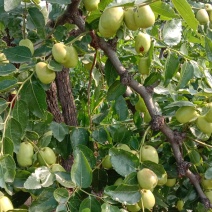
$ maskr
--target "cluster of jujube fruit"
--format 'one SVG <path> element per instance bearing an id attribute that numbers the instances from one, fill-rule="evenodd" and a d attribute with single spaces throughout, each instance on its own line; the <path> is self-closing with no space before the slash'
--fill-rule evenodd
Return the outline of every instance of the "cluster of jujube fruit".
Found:
<path id="1" fill-rule="evenodd" d="M 28 141 L 24 141 L 20 143 L 19 149 L 16 155 L 17 162 L 20 167 L 24 168 L 32 166 L 34 162 L 34 164 L 35 166 L 38 161 L 38 163 L 40 166 L 46 166 L 44 165 L 50 166 L 54 164 L 56 164 L 57 159 L 55 154 L 53 150 L 49 147 L 45 147 L 38 149 L 35 145 Z M 36 153 L 35 152 L 34 154 L 34 149 L 37 149 Z M 32 160 L 36 159 L 36 161 L 34 161 Z M 36 154 L 36 157 L 34 155 Z"/>
<path id="2" fill-rule="evenodd" d="M 205 107 L 201 108 L 203 112 L 200 115 L 197 111 L 194 106 L 185 106 L 181 107 L 176 111 L 175 116 L 178 122 L 182 123 L 183 124 L 195 121 L 197 128 L 202 132 L 210 136 L 212 132 L 212 103 L 208 103 Z"/>
<path id="3" fill-rule="evenodd" d="M 154 207 L 155 203 L 155 198 L 153 192 L 154 188 L 157 186 L 161 186 L 165 185 L 169 187 L 175 186 L 176 180 L 177 179 L 173 178 L 169 179 L 166 172 L 161 176 L 159 178 L 152 170 L 148 168 L 143 168 L 139 169 L 138 167 L 137 174 L 137 181 L 140 189 L 141 197 L 141 198 L 136 204 L 132 205 L 125 205 L 125 206 L 128 210 L 129 211 L 140 211 L 142 207 L 150 210 Z M 141 164 L 145 161 L 150 161 L 156 164 L 160 163 L 159 162 L 159 157 L 156 149 L 152 145 L 148 145 L 146 144 L 142 145 L 138 153 L 137 151 L 131 149 L 128 145 L 124 144 L 118 144 L 115 149 L 124 150 L 133 154 L 137 156 Z M 111 156 L 108 154 L 103 158 L 102 163 L 103 168 L 108 169 L 113 169 L 113 164 L 111 161 Z M 119 178 L 115 181 L 114 185 L 116 186 L 120 186 L 125 181 L 121 178 Z"/>
<path id="4" fill-rule="evenodd" d="M 122 7 L 115 7 L 107 8 L 102 14 L 99 21 L 99 27 L 98 27 L 100 35 L 105 38 L 109 38 L 114 36 L 123 23 L 124 22 L 126 26 L 129 30 L 135 31 L 141 29 L 145 29 L 150 27 L 154 25 L 155 21 L 155 16 L 150 6 L 146 4 L 145 6 L 129 7 L 125 9 Z M 150 61 L 149 57 L 144 55 L 149 51 L 151 45 L 151 39 L 150 35 L 140 30 L 135 38 L 135 47 L 136 53 L 143 57 L 139 57 L 138 68 L 139 72 L 143 75 L 148 75 L 150 67 Z"/>

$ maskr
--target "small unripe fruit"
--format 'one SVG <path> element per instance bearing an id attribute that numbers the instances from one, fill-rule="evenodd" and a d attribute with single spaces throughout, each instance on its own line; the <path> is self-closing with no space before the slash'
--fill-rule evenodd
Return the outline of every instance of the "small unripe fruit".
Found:
<path id="1" fill-rule="evenodd" d="M 159 178 L 158 179 L 158 185 L 161 186 L 162 186 L 167 183 L 167 173 L 165 173 Z"/>
<path id="2" fill-rule="evenodd" d="M 118 144 L 117 147 L 117 149 L 122 149 L 126 151 L 131 152 L 131 150 L 129 146 L 125 144 Z"/>
<path id="3" fill-rule="evenodd" d="M 110 156 L 108 155 L 106 155 L 102 162 L 102 164 L 103 168 L 108 169 L 112 168 L 112 162 L 111 164 Z"/>
<path id="4" fill-rule="evenodd" d="M 44 62 L 38 62 L 35 66 L 35 71 L 39 80 L 44 84 L 48 84 L 54 81 L 54 80 L 56 76 L 55 72 L 51 70 L 48 68 L 46 63 Z"/>
<path id="5" fill-rule="evenodd" d="M 137 212 L 141 210 L 139 209 L 141 209 L 137 203 L 134 205 L 128 205 L 126 206 L 129 212 Z"/>
<path id="6" fill-rule="evenodd" d="M 194 107 L 186 106 L 182 106 L 184 107 L 181 107 L 176 111 L 175 116 L 178 122 L 182 123 L 186 123 L 191 121 L 195 119 L 197 117 L 197 113 Z"/>
<path id="7" fill-rule="evenodd" d="M 176 178 L 170 178 L 166 180 L 168 181 L 164 184 L 169 187 L 173 187 L 176 183 Z"/>
<path id="8" fill-rule="evenodd" d="M 153 146 L 149 145 L 145 145 L 141 147 L 140 152 L 140 160 L 141 162 L 146 161 L 151 161 L 158 164 L 159 160 L 158 154 L 156 149 Z"/>
<path id="9" fill-rule="evenodd" d="M 135 49 L 137 53 L 139 53 L 143 54 L 148 52 L 150 48 L 151 44 L 151 39 L 150 35 L 145 33 L 139 32 L 140 33 L 136 36 L 135 41 Z"/>
<path id="10" fill-rule="evenodd" d="M 124 12 L 124 20 L 126 27 L 130 30 L 134 31 L 138 29 L 138 27 L 135 22 L 134 14 L 135 12 L 135 8 L 131 7 L 129 8 L 127 8 Z"/>
<path id="11" fill-rule="evenodd" d="M 119 178 L 115 181 L 114 185 L 117 186 L 121 185 L 123 181 L 123 179 L 121 177 Z"/>
<path id="12" fill-rule="evenodd" d="M 206 113 L 204 117 L 205 117 L 206 121 L 212 123 L 212 105 L 210 102 L 208 112 Z"/>
<path id="13" fill-rule="evenodd" d="M 201 25 L 207 24 L 209 21 L 209 16 L 206 10 L 205 9 L 201 9 L 199 10 L 198 10 L 196 14 L 196 18 L 199 22 Z"/>
<path id="14" fill-rule="evenodd" d="M 157 175 L 151 170 L 147 168 L 143 168 L 143 169 L 138 171 L 137 173 L 137 177 L 139 185 L 142 189 L 148 189 L 150 190 L 156 187 L 158 180 Z"/>
<path id="15" fill-rule="evenodd" d="M 30 49 L 32 56 L 34 53 L 34 46 L 32 42 L 30 41 L 32 40 L 26 39 L 22 39 L 21 41 L 20 39 L 19 46 L 24 46 Z"/>
<path id="16" fill-rule="evenodd" d="M 142 57 L 139 59 L 138 66 L 138 70 L 140 74 L 145 75 L 149 75 L 150 69 L 150 61 L 148 57 Z"/>
<path id="17" fill-rule="evenodd" d="M 178 200 L 176 206 L 176 208 L 179 210 L 177 211 L 182 211 L 183 209 L 184 204 L 183 200 Z"/>
<path id="18" fill-rule="evenodd" d="M 134 14 L 134 17 L 136 25 L 140 28 L 148 28 L 154 25 L 155 21 L 155 16 L 150 6 L 148 5 L 144 6 L 138 7 Z"/>

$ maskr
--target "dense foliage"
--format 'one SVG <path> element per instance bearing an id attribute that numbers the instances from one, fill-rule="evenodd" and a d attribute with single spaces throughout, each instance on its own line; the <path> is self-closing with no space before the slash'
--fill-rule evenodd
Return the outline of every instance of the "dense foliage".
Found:
<path id="1" fill-rule="evenodd" d="M 49 0 L 45 1 L 33 0 L 0 0 L 0 175 L 0 212 L 10 210 L 35 212 L 39 211 L 104 212 L 133 211 L 187 211 L 208 212 L 212 207 L 212 83 L 212 6 L 209 1 L 165 0 L 100 0 Z"/>

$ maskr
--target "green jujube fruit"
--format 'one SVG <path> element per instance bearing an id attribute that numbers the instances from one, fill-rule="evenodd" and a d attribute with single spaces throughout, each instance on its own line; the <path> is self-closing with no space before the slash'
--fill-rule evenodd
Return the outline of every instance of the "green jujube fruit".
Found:
<path id="1" fill-rule="evenodd" d="M 140 74 L 145 75 L 149 75 L 150 69 L 150 61 L 149 57 L 142 57 L 139 59 L 138 66 L 138 70 Z"/>
<path id="2" fill-rule="evenodd" d="M 184 106 L 182 107 L 181 107 L 176 111 L 175 116 L 178 122 L 182 123 L 186 123 L 191 121 L 195 119 L 197 117 L 197 113 L 194 107 L 188 106 Z"/>
<path id="3" fill-rule="evenodd" d="M 144 5 L 146 6 L 137 7 L 137 8 L 134 14 L 135 24 L 140 28 L 148 28 L 154 25 L 155 21 L 155 16 L 150 6 L 148 5 Z"/>
<path id="4" fill-rule="evenodd" d="M 38 62 L 35 66 L 35 71 L 39 80 L 44 84 L 49 84 L 54 81 L 54 80 L 56 76 L 55 72 L 49 69 L 47 64 L 44 62 Z"/>
<path id="5" fill-rule="evenodd" d="M 84 5 L 86 10 L 89 11 L 94 11 L 98 9 L 98 5 L 100 2 L 100 0 L 83 0 Z"/>
<path id="6" fill-rule="evenodd" d="M 103 158 L 102 163 L 103 168 L 108 169 L 112 168 L 112 164 L 110 158 L 110 157 L 111 156 L 107 155 Z"/>
<path id="7" fill-rule="evenodd" d="M 156 187 L 158 180 L 157 175 L 151 170 L 147 168 L 144 168 L 140 170 L 137 173 L 137 178 L 139 185 L 142 189 L 149 189 L 151 190 Z"/>
<path id="8" fill-rule="evenodd" d="M 198 10 L 196 14 L 196 18 L 199 22 L 201 25 L 207 24 L 209 21 L 209 16 L 206 10 L 207 9 L 201 9 L 199 10 Z"/>
<path id="9" fill-rule="evenodd" d="M 135 8 L 131 7 L 129 8 L 127 8 L 124 12 L 124 20 L 126 27 L 130 30 L 134 31 L 138 29 L 138 26 L 136 25 L 134 16 L 135 10 L 134 12 Z"/>
<path id="10" fill-rule="evenodd" d="M 141 191 L 141 195 L 142 195 L 141 199 L 138 203 L 138 206 L 139 204 L 140 208 L 144 208 L 143 207 L 149 210 L 150 210 L 154 207 L 155 203 L 155 198 L 153 194 L 150 190 L 142 189 Z"/>
<path id="11" fill-rule="evenodd" d="M 208 122 L 207 121 L 204 116 L 199 116 L 196 121 L 196 124 L 199 130 L 206 134 L 209 134 L 209 136 L 212 132 L 212 123 Z"/>
<path id="12" fill-rule="evenodd" d="M 126 205 L 127 208 L 129 212 L 137 212 L 141 210 L 141 209 L 137 203 L 133 205 Z"/>
<path id="13" fill-rule="evenodd" d="M 19 165 L 19 166 L 23 167 L 27 167 L 32 165 L 33 161 L 33 155 L 34 153 L 32 144 L 29 142 L 25 141 L 20 144 L 19 150 L 17 154 L 17 161 Z"/>
<path id="14" fill-rule="evenodd" d="M 124 15 L 124 10 L 121 8 L 123 7 L 110 7 L 112 8 L 107 8 L 102 14 L 99 21 L 99 31 L 102 36 L 106 38 L 109 38 L 115 35 L 117 31 L 120 27 L 123 21 Z"/>
<path id="15" fill-rule="evenodd" d="M 43 147 L 38 153 L 38 160 L 40 165 L 46 165 L 46 163 L 49 165 L 51 165 L 56 163 L 56 156 L 54 152 L 51 148 L 47 147 Z"/>
<path id="16" fill-rule="evenodd" d="M 159 162 L 159 157 L 157 151 L 153 146 L 149 145 L 145 145 L 141 147 L 140 150 L 140 160 L 141 162 L 146 161 L 151 161 L 158 164 Z"/>
<path id="17" fill-rule="evenodd" d="M 151 46 L 151 38 L 149 34 L 141 32 L 139 32 L 135 39 L 135 49 L 138 54 L 140 54 L 138 53 L 144 54 L 148 52 Z"/>
<path id="18" fill-rule="evenodd" d="M 205 117 L 206 121 L 212 123 L 212 103 L 209 103 L 208 106 L 208 110 L 204 117 Z"/>
<path id="19" fill-rule="evenodd" d="M 27 39 L 22 39 L 21 41 L 20 39 L 19 46 L 24 46 L 30 49 L 32 56 L 34 53 L 34 46 L 31 40 Z"/>
<path id="20" fill-rule="evenodd" d="M 13 210 L 14 208 L 12 203 L 10 199 L 6 196 L 1 196 L 0 199 L 0 212 L 6 212 L 10 210 Z"/>

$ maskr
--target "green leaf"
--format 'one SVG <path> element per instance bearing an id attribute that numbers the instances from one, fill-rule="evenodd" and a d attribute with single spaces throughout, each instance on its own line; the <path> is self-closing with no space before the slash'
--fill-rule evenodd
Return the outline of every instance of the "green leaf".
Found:
<path id="1" fill-rule="evenodd" d="M 13 141 L 10 139 L 6 137 L 4 138 L 3 151 L 4 155 L 8 154 L 9 155 L 13 156 L 14 146 Z"/>
<path id="2" fill-rule="evenodd" d="M 123 96 L 119 96 L 115 101 L 115 110 L 118 116 L 119 121 L 123 121 L 127 119 L 128 115 L 128 108 L 125 100 Z"/>
<path id="3" fill-rule="evenodd" d="M 151 8 L 154 12 L 159 14 L 160 15 L 170 18 L 175 18 L 176 16 L 176 15 L 174 11 L 170 6 L 170 5 L 164 2 L 160 1 L 156 2 L 150 4 Z"/>
<path id="4" fill-rule="evenodd" d="M 212 76 L 208 70 L 204 70 L 204 75 L 205 73 L 206 80 L 209 86 L 212 88 Z"/>
<path id="5" fill-rule="evenodd" d="M 30 49 L 24 46 L 18 46 L 9 48 L 3 50 L 3 52 L 6 56 L 9 61 L 13 63 L 19 63 L 30 62 L 32 56 L 31 53 Z"/>
<path id="6" fill-rule="evenodd" d="M 37 117 L 45 119 L 46 116 L 45 111 L 47 108 L 46 98 L 46 94 L 44 90 L 41 85 L 36 82 L 30 82 L 32 81 L 28 82 L 24 85 L 22 90 L 21 91 L 21 99 L 25 101 L 28 105 L 29 110 Z"/>
<path id="7" fill-rule="evenodd" d="M 69 4 L 71 2 L 68 0 L 59 0 L 61 1 L 55 0 L 49 0 L 46 2 L 52 3 L 61 4 L 61 5 L 65 4 Z"/>
<path id="8" fill-rule="evenodd" d="M 39 140 L 38 142 L 38 146 L 41 147 L 45 147 L 49 145 L 51 141 L 52 137 L 52 131 L 49 131 L 47 132 L 43 135 L 42 136 Z"/>
<path id="9" fill-rule="evenodd" d="M 0 75 L 0 92 L 6 91 L 11 88 L 15 87 L 15 86 L 17 83 L 18 82 L 16 78 L 11 76 L 3 76 L 1 77 Z"/>
<path id="10" fill-rule="evenodd" d="M 193 78 L 194 74 L 194 66 L 192 62 L 185 61 L 183 65 L 182 64 L 180 79 L 177 86 L 177 89 L 181 89 L 188 85 L 188 82 L 191 81 L 189 80 Z"/>
<path id="11" fill-rule="evenodd" d="M 42 191 L 40 195 L 33 201 L 29 208 L 29 212 L 47 211 L 52 211 L 56 208 L 58 204 L 54 198 L 53 193 L 55 189 L 56 188 L 46 188 L 46 189 Z"/>
<path id="12" fill-rule="evenodd" d="M 109 86 L 111 86 L 115 81 L 118 76 L 117 72 L 115 68 L 109 59 L 108 59 L 105 64 L 105 75 L 108 87 Z"/>
<path id="13" fill-rule="evenodd" d="M 145 80 L 144 82 L 144 86 L 148 86 L 152 85 L 160 80 L 161 80 L 162 77 L 160 73 L 156 72 L 152 72 Z"/>
<path id="14" fill-rule="evenodd" d="M 98 128 L 96 130 L 92 131 L 92 135 L 91 135 L 93 139 L 97 142 L 101 144 L 105 144 L 106 141 L 107 143 L 108 137 L 106 130 L 102 127 Z"/>
<path id="15" fill-rule="evenodd" d="M 8 104 L 6 100 L 2 98 L 0 98 L 0 115 L 8 106 Z"/>
<path id="16" fill-rule="evenodd" d="M 172 0 L 172 2 L 174 6 L 178 12 L 188 25 L 191 28 L 195 31 L 197 31 L 198 25 L 199 24 L 196 18 L 195 17 L 194 13 L 191 7 L 187 1 L 188 0 Z"/>
<path id="17" fill-rule="evenodd" d="M 119 80 L 117 80 L 109 87 L 107 95 L 107 100 L 110 101 L 114 100 L 125 93 L 126 89 L 126 88 L 127 87 L 122 84 L 121 83 Z"/>
<path id="18" fill-rule="evenodd" d="M 124 126 L 122 126 L 117 129 L 115 131 L 112 137 L 113 137 L 114 142 L 120 143 L 124 143 L 127 144 L 129 142 L 131 135 L 130 131 Z"/>
<path id="19" fill-rule="evenodd" d="M 28 172 L 30 171 L 18 169 L 16 172 L 15 178 L 13 184 L 14 187 L 17 188 L 22 189 L 24 188 L 24 184 L 27 179 L 30 175 L 32 173 Z"/>
<path id="20" fill-rule="evenodd" d="M 22 132 L 23 131 L 25 130 L 28 123 L 29 115 L 29 110 L 27 105 L 24 101 L 20 100 L 18 101 L 16 101 L 15 106 L 14 106 L 12 114 L 13 118 L 17 120 L 20 124 L 22 128 Z"/>
<path id="21" fill-rule="evenodd" d="M 166 109 L 174 107 L 178 107 L 189 106 L 194 107 L 195 106 L 192 102 L 188 101 L 176 101 L 174 102 L 173 102 L 164 107 Z"/>
<path id="22" fill-rule="evenodd" d="M 0 188 L 6 189 L 4 190 L 10 195 L 12 195 L 12 192 L 9 185 L 10 184 L 14 181 L 16 170 L 16 165 L 14 160 L 12 156 L 10 155 L 5 155 L 1 157 L 0 158 Z"/>
<path id="23" fill-rule="evenodd" d="M 8 12 L 14 9 L 20 5 L 21 4 L 21 0 L 4 0 L 4 9 L 7 13 Z"/>
<path id="24" fill-rule="evenodd" d="M 98 212 L 96 211 L 101 211 L 101 206 L 99 202 L 93 197 L 92 196 L 88 196 L 88 197 L 84 199 L 80 205 L 79 212 L 90 211 L 90 212 L 94 211 Z"/>
<path id="25" fill-rule="evenodd" d="M 8 63 L 10 64 L 0 65 L 0 76 L 4 76 L 9 75 L 14 72 L 16 71 L 16 67 L 12 64 Z"/>
<path id="26" fill-rule="evenodd" d="M 21 140 L 23 133 L 23 131 L 21 125 L 16 119 L 12 118 L 8 121 L 5 134 L 6 137 L 13 141 L 14 146 L 14 150 L 17 154 Z"/>
<path id="27" fill-rule="evenodd" d="M 211 63 L 212 61 L 212 40 L 210 39 L 206 36 L 205 37 L 205 47 L 207 58 Z"/>
<path id="28" fill-rule="evenodd" d="M 59 142 L 63 141 L 63 140 L 65 137 L 69 132 L 69 127 L 63 123 L 52 122 L 50 125 L 50 129 L 52 130 L 53 135 Z"/>
<path id="29" fill-rule="evenodd" d="M 104 169 L 95 169 L 93 172 L 92 187 L 93 190 L 97 192 L 100 191 L 107 185 L 108 181 L 108 175 L 106 170 Z"/>
<path id="30" fill-rule="evenodd" d="M 63 188 L 57 188 L 54 192 L 53 194 L 56 201 L 60 203 L 61 204 L 63 204 L 67 202 L 69 198 L 69 193 L 67 189 Z"/>
<path id="31" fill-rule="evenodd" d="M 91 169 L 92 167 L 93 169 L 96 164 L 96 159 L 92 150 L 87 147 L 88 146 L 82 145 L 78 145 L 74 150 L 73 155 L 74 153 L 74 157 L 76 157 L 76 156 L 79 152 L 80 151 L 82 152 L 88 161 L 90 165 Z"/>
<path id="32" fill-rule="evenodd" d="M 70 173 L 62 172 L 56 172 L 55 174 L 56 180 L 59 184 L 67 188 L 74 188 L 75 186 L 76 185 L 72 182 L 71 178 Z"/>
<path id="33" fill-rule="evenodd" d="M 190 162 L 193 164 L 198 166 L 199 165 L 202 163 L 202 158 L 198 151 L 194 150 L 190 150 L 192 151 L 189 151 L 188 155 L 190 159 Z"/>
<path id="34" fill-rule="evenodd" d="M 167 21 L 163 28 L 162 35 L 163 33 L 163 38 L 164 42 L 168 45 L 173 46 L 177 45 L 181 40 L 182 24 L 180 19 L 172 19 L 174 20 Z"/>
<path id="35" fill-rule="evenodd" d="M 89 133 L 86 129 L 82 128 L 74 128 L 71 132 L 71 136 L 70 136 L 72 147 L 73 149 L 79 145 L 79 144 L 86 145 L 87 145 L 87 144 L 89 140 Z"/>
<path id="36" fill-rule="evenodd" d="M 136 171 L 139 165 L 139 161 L 138 157 L 131 153 L 121 149 L 112 148 L 109 150 L 109 154 L 111 158 L 111 162 L 114 169 L 117 173 L 125 177 L 131 173 Z"/>
<path id="37" fill-rule="evenodd" d="M 116 186 L 107 186 L 104 191 L 105 193 L 105 194 L 109 195 L 112 199 L 121 203 L 128 204 L 134 204 L 138 202 L 141 198 L 141 196 L 140 189 L 138 185 L 128 185 L 122 184 L 116 188 Z"/>
<path id="38" fill-rule="evenodd" d="M 82 201 L 81 197 L 80 196 L 77 192 L 76 192 L 72 194 L 68 202 L 68 205 L 71 212 L 79 212 L 79 208 Z"/>
<path id="39" fill-rule="evenodd" d="M 71 177 L 73 182 L 78 186 L 82 188 L 86 188 L 90 186 L 92 181 L 92 170 L 90 166 L 88 161 L 83 153 L 84 152 L 78 151 L 75 158 L 74 157 L 74 162 L 72 167 L 71 170 Z"/>
<path id="40" fill-rule="evenodd" d="M 137 185 L 138 183 L 137 176 L 137 172 L 133 172 L 131 173 L 127 176 L 125 178 L 123 182 L 123 184 L 133 185 Z"/>
<path id="41" fill-rule="evenodd" d="M 101 205 L 101 212 L 120 212 L 120 209 L 116 206 L 111 205 L 107 203 L 105 203 Z"/>
<path id="42" fill-rule="evenodd" d="M 39 35 L 40 35 L 41 38 L 45 38 L 45 20 L 43 15 L 41 11 L 36 7 L 29 7 L 28 10 L 28 16 L 27 21 L 31 22 L 37 30 Z"/>
<path id="43" fill-rule="evenodd" d="M 54 175 L 54 174 L 50 172 L 50 170 L 46 167 L 43 166 L 36 169 L 35 172 L 30 175 L 24 184 L 24 188 L 27 189 L 39 189 L 43 187 L 48 187 L 53 184 L 54 180 L 55 180 Z"/>
<path id="44" fill-rule="evenodd" d="M 165 67 L 165 74 L 164 85 L 165 87 L 168 86 L 169 83 L 172 78 L 178 70 L 180 64 L 179 57 L 177 54 L 170 52 L 172 53 L 169 53 L 167 60 L 166 58 Z"/>
<path id="45" fill-rule="evenodd" d="M 205 172 L 204 176 L 205 176 L 206 179 L 212 179 L 212 167 L 209 167 Z"/>

